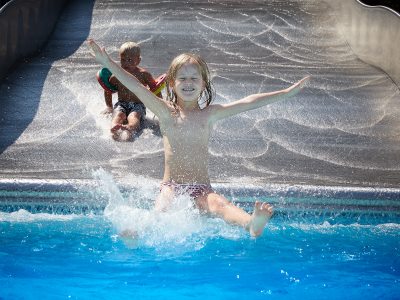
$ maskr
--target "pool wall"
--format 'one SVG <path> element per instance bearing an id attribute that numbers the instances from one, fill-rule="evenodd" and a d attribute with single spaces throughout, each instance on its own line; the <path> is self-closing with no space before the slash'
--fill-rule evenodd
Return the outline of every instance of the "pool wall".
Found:
<path id="1" fill-rule="evenodd" d="M 244 188 L 235 184 L 213 184 L 214 189 L 236 203 L 251 210 L 256 199 L 269 202 L 281 211 L 312 214 L 317 213 L 333 214 L 342 213 L 368 213 L 400 216 L 400 189 L 388 188 L 347 187 L 299 185 L 271 184 L 266 186 L 248 186 Z M 85 180 L 28 180 L 24 179 L 14 180 L 1 179 L 0 184 L 0 212 L 11 212 L 23 209 L 33 213 L 42 212 L 61 214 L 78 213 L 76 214 L 102 213 L 110 200 L 109 197 L 116 197 L 112 191 L 107 195 L 101 192 L 100 182 Z M 139 198 L 147 203 L 153 202 L 155 195 L 150 194 L 144 196 L 140 186 L 118 185 L 118 189 L 123 198 L 127 199 L 132 197 Z M 152 188 L 150 183 L 145 189 Z M 158 190 L 155 185 L 154 190 Z"/>
<path id="2" fill-rule="evenodd" d="M 400 88 L 400 57 L 397 50 L 400 49 L 400 15 L 390 8 L 379 6 L 368 6 L 356 0 L 339 0 L 332 5 L 337 12 L 337 16 L 338 20 L 337 24 L 338 28 L 343 35 L 356 55 L 362 60 L 368 63 L 378 67 L 385 71 Z"/>
<path id="3" fill-rule="evenodd" d="M 12 0 L 0 8 L 0 79 L 5 77 L 12 66 L 18 61 L 29 56 L 37 54 L 47 41 L 67 0 Z"/>

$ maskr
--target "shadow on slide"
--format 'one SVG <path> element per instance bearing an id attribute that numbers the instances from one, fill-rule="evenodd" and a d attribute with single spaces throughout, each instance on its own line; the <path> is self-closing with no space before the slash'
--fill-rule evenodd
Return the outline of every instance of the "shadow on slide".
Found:
<path id="1" fill-rule="evenodd" d="M 35 57 L 20 62 L 3 80 L 0 86 L 0 101 L 1 105 L 0 116 L 0 153 L 2 153 L 11 145 L 12 145 L 31 123 L 35 117 L 37 113 L 41 96 L 49 70 L 54 62 L 72 55 L 88 37 L 91 23 L 94 0 L 83 1 L 79 0 L 75 0 L 67 3 L 59 18 L 54 30 L 42 51 Z"/>

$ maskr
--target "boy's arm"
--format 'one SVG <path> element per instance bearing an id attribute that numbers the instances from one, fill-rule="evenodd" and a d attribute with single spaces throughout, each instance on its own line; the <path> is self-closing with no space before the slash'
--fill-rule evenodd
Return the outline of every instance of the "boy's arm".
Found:
<path id="1" fill-rule="evenodd" d="M 309 79 L 309 75 L 299 81 L 288 88 L 278 91 L 266 93 L 253 94 L 242 99 L 226 104 L 218 104 L 211 107 L 212 111 L 210 116 L 211 120 L 215 121 L 235 115 L 243 112 L 261 107 L 272 103 L 277 102 L 294 95 L 298 93 Z"/>
<path id="2" fill-rule="evenodd" d="M 112 93 L 108 91 L 104 90 L 104 97 L 107 111 L 110 112 L 112 112 L 113 109 L 112 104 Z"/>
<path id="3" fill-rule="evenodd" d="M 148 72 L 146 70 L 145 75 L 145 77 L 146 83 L 149 87 L 151 91 L 155 90 L 155 89 L 157 86 L 157 84 L 155 80 L 152 75 Z M 156 96 L 160 98 L 162 98 L 162 96 L 161 92 L 156 95 Z"/>
<path id="4" fill-rule="evenodd" d="M 157 116 L 161 118 L 170 116 L 170 111 L 168 106 L 166 102 L 151 93 L 147 88 L 143 86 L 137 78 L 128 72 L 123 69 L 115 62 L 109 57 L 104 48 L 101 48 L 91 39 L 88 40 L 88 45 L 91 50 L 91 54 L 96 58 L 96 61 L 100 63 L 111 71 L 116 78 L 127 88 L 133 92 L 145 105 L 148 108 Z"/>

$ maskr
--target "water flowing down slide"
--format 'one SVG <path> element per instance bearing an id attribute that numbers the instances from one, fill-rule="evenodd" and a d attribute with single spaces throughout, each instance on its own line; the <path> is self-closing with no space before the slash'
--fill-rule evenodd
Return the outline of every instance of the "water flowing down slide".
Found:
<path id="1" fill-rule="evenodd" d="M 92 170 L 103 168 L 124 184 L 133 176 L 141 176 L 157 180 L 161 179 L 163 166 L 162 140 L 157 129 L 148 125 L 133 141 L 123 143 L 112 140 L 109 133 L 110 119 L 99 114 L 105 107 L 102 90 L 95 77 L 100 67 L 89 54 L 85 41 L 88 37 L 95 38 L 117 61 L 119 46 L 126 41 L 140 42 L 142 52 L 142 65 L 155 76 L 164 73 L 175 56 L 183 52 L 194 52 L 203 56 L 211 69 L 218 103 L 226 103 L 253 93 L 283 89 L 308 74 L 313 77 L 308 86 L 298 95 L 285 101 L 227 119 L 217 124 L 210 143 L 210 174 L 213 182 L 236 184 L 263 184 L 271 183 L 344 186 L 398 187 L 400 166 L 400 90 L 385 72 L 360 60 L 337 29 L 335 13 L 324 1 L 305 0 L 241 1 L 198 1 L 185 5 L 178 1 L 114 1 L 100 0 L 95 2 L 75 0 L 69 2 L 60 17 L 54 32 L 40 55 L 22 64 L 2 81 L 0 87 L 0 179 L 92 179 Z"/>

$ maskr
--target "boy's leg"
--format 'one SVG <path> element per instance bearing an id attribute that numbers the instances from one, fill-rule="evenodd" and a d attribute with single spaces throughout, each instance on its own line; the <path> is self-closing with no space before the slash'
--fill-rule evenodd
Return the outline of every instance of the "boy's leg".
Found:
<path id="1" fill-rule="evenodd" d="M 273 212 L 272 208 L 273 207 L 266 203 L 256 201 L 252 215 L 249 214 L 242 209 L 236 206 L 225 198 L 217 193 L 211 192 L 197 198 L 196 203 L 200 209 L 222 218 L 227 222 L 241 226 L 248 230 L 252 236 L 257 236 L 261 235 L 266 224 L 271 217 Z"/>
<path id="2" fill-rule="evenodd" d="M 122 125 L 125 121 L 126 119 L 126 115 L 124 112 L 116 110 L 112 119 L 111 126 L 111 132 L 114 133 L 119 129 L 121 129 Z"/>
<path id="3" fill-rule="evenodd" d="M 133 111 L 128 115 L 127 120 L 128 124 L 123 127 L 133 133 L 138 131 L 140 127 L 141 117 L 141 113 L 136 111 Z"/>
<path id="4" fill-rule="evenodd" d="M 120 133 L 119 138 L 120 141 L 127 141 L 131 139 L 132 139 L 133 134 L 139 130 L 140 124 L 140 113 L 136 112 L 132 112 L 128 115 L 127 120 L 127 124 L 123 124 L 117 129 L 121 129 L 124 130 Z"/>

